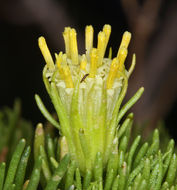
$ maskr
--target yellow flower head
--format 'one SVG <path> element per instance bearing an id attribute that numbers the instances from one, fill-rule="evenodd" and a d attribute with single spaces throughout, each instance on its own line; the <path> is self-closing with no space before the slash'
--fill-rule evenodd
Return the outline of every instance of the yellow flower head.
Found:
<path id="1" fill-rule="evenodd" d="M 103 163 L 106 164 L 113 145 L 115 146 L 118 123 L 124 114 L 124 112 L 119 115 L 119 109 L 127 89 L 128 79 L 134 68 L 135 64 L 135 54 L 133 57 L 132 65 L 128 71 L 126 70 L 124 65 L 128 52 L 128 47 L 131 37 L 131 33 L 125 32 L 123 35 L 117 55 L 112 60 L 112 49 L 109 50 L 109 56 L 106 55 L 106 51 L 111 32 L 111 26 L 106 24 L 98 34 L 96 47 L 94 46 L 93 41 L 94 30 L 92 26 L 86 26 L 85 33 L 85 54 L 81 55 L 78 53 L 77 36 L 75 29 L 68 27 L 66 27 L 63 33 L 63 36 L 65 44 L 65 53 L 61 52 L 55 54 L 55 60 L 54 62 L 45 40 L 43 36 L 38 39 L 40 49 L 46 62 L 43 73 L 43 77 L 45 85 L 57 113 L 60 123 L 60 125 L 50 117 L 48 112 L 44 112 L 44 110 L 40 107 L 44 105 L 40 101 L 39 97 L 36 97 L 39 107 L 47 119 L 52 122 L 52 124 L 58 128 L 65 140 L 65 151 L 68 145 L 68 150 L 82 172 L 92 169 L 96 155 L 99 151 L 104 157 Z"/>
<path id="2" fill-rule="evenodd" d="M 117 62 L 113 61 L 116 57 L 112 60 L 105 56 L 107 45 L 110 37 L 111 31 L 111 25 L 104 25 L 103 30 L 98 33 L 98 38 L 97 47 L 93 47 L 93 37 L 94 31 L 92 26 L 86 26 L 85 33 L 85 45 L 86 53 L 80 56 L 78 53 L 76 30 L 69 27 L 66 27 L 63 33 L 63 38 L 64 38 L 66 54 L 59 52 L 59 54 L 55 54 L 56 64 L 54 64 L 52 57 L 50 53 L 44 37 L 39 37 L 39 46 L 42 53 L 46 62 L 48 70 L 53 72 L 58 69 L 59 74 L 57 79 L 62 79 L 65 83 L 66 88 L 73 88 L 76 84 L 78 77 L 84 77 L 85 74 L 89 74 L 88 76 L 91 78 L 95 78 L 102 77 L 103 82 L 107 83 L 106 88 L 110 90 L 113 86 L 114 82 L 118 81 L 121 78 L 119 72 L 124 72 L 124 64 L 127 54 L 128 50 L 127 49 L 130 42 L 131 37 L 131 33 L 127 32 L 124 33 L 123 36 L 120 47 L 118 51 L 117 58 Z"/>

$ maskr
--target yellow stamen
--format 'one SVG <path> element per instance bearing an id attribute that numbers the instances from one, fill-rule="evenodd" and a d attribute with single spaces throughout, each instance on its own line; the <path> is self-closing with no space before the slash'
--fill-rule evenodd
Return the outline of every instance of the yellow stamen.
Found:
<path id="1" fill-rule="evenodd" d="M 117 56 L 119 56 L 120 49 L 124 46 L 126 48 L 128 48 L 129 42 L 130 44 L 131 37 L 131 33 L 127 31 L 125 32 L 124 32 L 120 46 L 118 51 Z"/>
<path id="2" fill-rule="evenodd" d="M 60 75 L 63 80 L 64 76 L 63 71 L 62 65 L 61 67 L 63 53 L 61 51 L 58 56 L 58 54 L 55 54 L 56 60 L 56 64 L 59 70 Z"/>
<path id="3" fill-rule="evenodd" d="M 112 48 L 110 46 L 109 51 L 109 53 L 108 58 L 111 59 L 112 59 Z"/>
<path id="4" fill-rule="evenodd" d="M 58 56 L 57 52 L 56 54 L 55 52 L 56 64 L 59 70 L 61 69 L 62 56 L 63 54 L 61 51 Z"/>
<path id="5" fill-rule="evenodd" d="M 127 56 L 128 52 L 127 48 L 123 46 L 123 47 L 120 48 L 119 55 L 118 54 L 119 65 L 118 70 L 121 72 L 125 71 L 124 70 L 124 63 Z M 120 73 L 118 73 L 117 75 L 118 79 L 120 77 Z"/>
<path id="6" fill-rule="evenodd" d="M 70 49 L 72 64 L 74 65 L 78 65 L 78 49 L 77 44 L 76 33 L 75 29 L 71 29 L 70 32 Z"/>
<path id="7" fill-rule="evenodd" d="M 117 72 L 119 66 L 119 62 L 117 58 L 114 58 L 112 61 L 110 68 L 110 69 L 107 80 L 107 89 L 113 88 L 112 87 L 114 82 Z"/>
<path id="8" fill-rule="evenodd" d="M 70 50 L 70 32 L 71 28 L 69 27 L 65 27 L 65 29 L 63 33 L 63 37 L 65 42 L 65 50 L 68 58 L 70 58 L 71 55 Z"/>
<path id="9" fill-rule="evenodd" d="M 68 55 L 64 54 L 63 53 L 62 60 L 63 65 L 67 65 L 67 56 Z"/>
<path id="10" fill-rule="evenodd" d="M 107 46 L 110 36 L 111 32 L 111 26 L 107 24 L 105 26 L 104 24 L 103 31 L 106 35 L 106 45 L 104 46 Z M 106 47 L 105 48 L 106 50 Z"/>
<path id="11" fill-rule="evenodd" d="M 85 42 L 86 54 L 89 55 L 90 55 L 91 50 L 93 47 L 93 35 L 94 31 L 92 26 L 90 25 L 91 26 L 86 26 L 85 31 Z"/>
<path id="12" fill-rule="evenodd" d="M 40 49 L 42 53 L 46 63 L 47 63 L 47 66 L 49 70 L 54 70 L 55 68 L 53 60 L 47 45 L 46 42 L 45 38 L 44 37 L 40 37 L 38 40 L 38 44 Z"/>
<path id="13" fill-rule="evenodd" d="M 106 47 L 105 49 L 106 41 L 106 36 L 104 32 L 99 32 L 98 37 L 98 43 L 97 47 L 98 51 L 98 61 L 97 65 L 100 66 L 102 65 L 103 58 L 104 58 L 105 51 Z"/>
<path id="14" fill-rule="evenodd" d="M 65 83 L 67 88 L 74 88 L 74 85 L 72 79 L 70 68 L 66 65 L 63 67 L 64 75 Z"/>
<path id="15" fill-rule="evenodd" d="M 80 66 L 81 71 L 82 70 L 85 70 L 86 68 L 87 62 L 85 54 L 83 55 L 82 56 Z"/>
<path id="16" fill-rule="evenodd" d="M 94 48 L 91 50 L 90 57 L 90 72 L 89 76 L 90 78 L 94 78 L 96 74 L 97 68 L 97 60 L 98 58 L 97 54 L 97 50 L 98 49 Z"/>

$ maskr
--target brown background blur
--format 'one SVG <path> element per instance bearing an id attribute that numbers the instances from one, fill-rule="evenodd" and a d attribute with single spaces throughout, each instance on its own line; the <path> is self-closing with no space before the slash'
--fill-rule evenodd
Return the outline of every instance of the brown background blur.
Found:
<path id="1" fill-rule="evenodd" d="M 146 0 L 142 1 L 134 0 L 126 0 L 116 1 L 112 0 L 106 1 L 96 0 L 85 1 L 77 0 L 14 0 L 0 0 L 0 84 L 1 88 L 0 93 L 0 107 L 5 105 L 12 106 L 14 100 L 17 96 L 22 100 L 23 110 L 23 116 L 31 121 L 35 124 L 44 120 L 35 103 L 34 94 L 39 93 L 49 110 L 53 110 L 43 84 L 41 75 L 44 64 L 44 61 L 39 50 L 37 42 L 38 37 L 44 35 L 52 53 L 64 50 L 64 43 L 62 37 L 62 33 L 65 26 L 75 27 L 77 31 L 78 43 L 79 48 L 83 53 L 84 45 L 84 29 L 87 24 L 93 24 L 95 31 L 95 46 L 96 44 L 96 35 L 102 28 L 104 24 L 109 24 L 113 27 L 110 41 L 108 45 L 113 48 L 113 55 L 115 55 L 121 40 L 121 36 L 125 30 L 132 32 L 132 39 L 129 51 L 129 56 L 126 62 L 127 69 L 130 64 L 132 53 L 136 52 L 137 58 L 137 62 L 136 69 L 130 79 L 129 88 L 127 97 L 133 95 L 139 87 L 144 86 L 146 91 L 141 99 L 134 108 L 135 115 L 137 120 L 140 124 L 148 120 L 149 129 L 153 128 L 159 120 L 163 118 L 167 127 L 170 131 L 173 137 L 177 136 L 177 0 Z"/>

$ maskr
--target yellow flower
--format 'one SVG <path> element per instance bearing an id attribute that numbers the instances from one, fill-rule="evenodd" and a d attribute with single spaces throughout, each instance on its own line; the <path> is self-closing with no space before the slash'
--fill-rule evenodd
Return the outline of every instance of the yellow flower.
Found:
<path id="1" fill-rule="evenodd" d="M 135 54 L 133 57 L 132 64 L 129 70 L 126 70 L 124 65 L 128 51 L 128 47 L 131 37 L 131 33 L 127 32 L 124 33 L 122 39 L 117 55 L 112 60 L 111 55 L 111 47 L 109 52 L 109 56 L 105 55 L 106 50 L 111 32 L 111 26 L 106 24 L 98 34 L 97 46 L 94 48 L 93 41 L 94 30 L 92 26 L 86 26 L 85 33 L 85 48 L 86 52 L 82 55 L 78 54 L 77 39 L 77 35 L 75 29 L 68 27 L 65 28 L 63 34 L 65 45 L 65 53 L 61 52 L 55 54 L 55 60 L 54 62 L 45 40 L 43 36 L 39 38 L 39 46 L 46 62 L 43 73 L 43 77 L 45 85 L 58 115 L 60 125 L 51 119 L 48 112 L 44 112 L 38 100 L 37 101 L 39 106 L 45 117 L 53 123 L 56 127 L 60 128 L 60 132 L 64 137 L 68 147 L 69 152 L 83 173 L 87 169 L 92 170 L 96 155 L 99 151 L 103 156 L 103 163 L 106 165 L 109 155 L 112 150 L 113 144 L 117 144 L 117 139 L 118 125 L 120 120 L 125 113 L 121 114 L 120 107 L 121 103 L 126 93 L 128 81 L 128 79 L 134 68 L 135 64 Z"/>

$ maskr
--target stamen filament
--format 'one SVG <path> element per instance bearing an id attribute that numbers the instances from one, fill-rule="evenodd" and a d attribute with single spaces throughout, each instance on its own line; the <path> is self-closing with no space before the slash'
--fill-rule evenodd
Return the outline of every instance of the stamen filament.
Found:
<path id="1" fill-rule="evenodd" d="M 49 70 L 54 70 L 55 68 L 53 60 L 47 45 L 45 38 L 41 36 L 38 40 L 38 44 L 44 58 L 46 63 Z"/>

